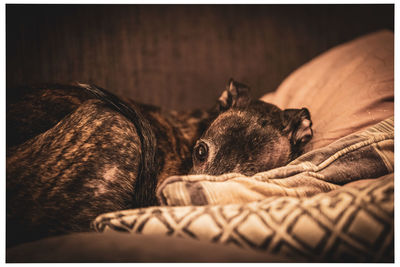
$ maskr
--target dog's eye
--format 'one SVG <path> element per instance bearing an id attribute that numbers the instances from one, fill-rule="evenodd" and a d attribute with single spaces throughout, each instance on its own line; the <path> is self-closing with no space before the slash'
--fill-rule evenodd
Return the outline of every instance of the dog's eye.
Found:
<path id="1" fill-rule="evenodd" d="M 195 156 L 199 161 L 203 161 L 207 159 L 208 155 L 208 146 L 204 142 L 200 142 L 195 148 L 194 152 Z"/>

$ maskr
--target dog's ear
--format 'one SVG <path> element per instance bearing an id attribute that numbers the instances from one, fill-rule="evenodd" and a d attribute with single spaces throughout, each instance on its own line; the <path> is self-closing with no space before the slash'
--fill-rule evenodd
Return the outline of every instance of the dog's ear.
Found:
<path id="1" fill-rule="evenodd" d="M 283 111 L 284 131 L 288 134 L 291 144 L 297 149 L 302 149 L 311 139 L 313 135 L 312 127 L 312 123 L 310 113 L 306 107 L 301 109 L 287 109 Z"/>
<path id="2" fill-rule="evenodd" d="M 243 107 L 249 104 L 250 100 L 249 95 L 249 88 L 245 85 L 235 81 L 232 79 L 230 79 L 227 86 L 225 91 L 222 94 L 218 100 L 219 111 L 224 111 L 232 107 Z"/>

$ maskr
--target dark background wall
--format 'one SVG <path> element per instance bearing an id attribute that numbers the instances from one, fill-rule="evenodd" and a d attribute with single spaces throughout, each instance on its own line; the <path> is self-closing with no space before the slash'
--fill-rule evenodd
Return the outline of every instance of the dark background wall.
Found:
<path id="1" fill-rule="evenodd" d="M 91 82 L 117 93 L 127 95 L 142 102 L 155 104 L 167 108 L 182 109 L 196 107 L 208 107 L 216 101 L 230 76 L 251 86 L 253 97 L 259 97 L 269 91 L 275 90 L 284 78 L 301 65 L 329 48 L 364 34 L 384 28 L 394 30 L 394 5 L 6 5 L 6 87 L 33 83 L 52 82 L 66 83 L 74 81 Z"/>

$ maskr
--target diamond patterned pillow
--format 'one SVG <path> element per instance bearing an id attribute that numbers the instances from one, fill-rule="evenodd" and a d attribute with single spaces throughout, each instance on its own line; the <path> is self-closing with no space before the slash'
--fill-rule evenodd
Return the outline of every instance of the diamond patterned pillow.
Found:
<path id="1" fill-rule="evenodd" d="M 207 241 L 224 244 L 234 244 L 240 247 L 265 251 L 299 261 L 332 262 L 344 261 L 349 262 L 393 262 L 394 222 L 394 177 L 393 173 L 377 179 L 363 180 L 354 182 L 328 193 L 318 194 L 310 198 L 280 197 L 272 197 L 259 201 L 243 204 L 205 206 L 167 207 L 154 207 L 142 209 L 120 211 L 101 215 L 92 224 L 94 229 L 99 232 L 119 231 L 137 234 L 166 235 Z"/>

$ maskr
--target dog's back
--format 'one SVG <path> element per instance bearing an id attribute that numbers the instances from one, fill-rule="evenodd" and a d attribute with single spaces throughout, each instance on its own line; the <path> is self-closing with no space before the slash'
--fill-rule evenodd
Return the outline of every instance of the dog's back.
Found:
<path id="1" fill-rule="evenodd" d="M 99 87 L 86 85 L 74 86 L 56 86 L 20 89 L 20 98 L 10 96 L 7 106 L 7 246 L 19 242 L 15 237 L 21 237 L 24 241 L 44 237 L 50 235 L 89 230 L 90 221 L 101 213 L 118 210 L 156 205 L 155 191 L 156 185 L 168 176 L 178 174 L 187 173 L 191 167 L 191 150 L 194 142 L 200 135 L 204 113 L 163 114 L 159 108 L 147 105 L 140 105 L 131 101 L 123 101 Z M 189 116 L 192 123 L 187 123 Z"/>

